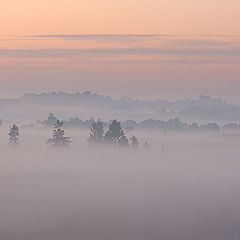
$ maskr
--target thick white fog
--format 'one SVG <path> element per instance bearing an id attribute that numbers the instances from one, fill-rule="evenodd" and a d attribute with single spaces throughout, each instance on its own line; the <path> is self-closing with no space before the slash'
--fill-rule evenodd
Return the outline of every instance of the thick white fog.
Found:
<path id="1" fill-rule="evenodd" d="M 69 149 L 52 149 L 44 142 L 51 136 L 51 131 L 47 129 L 28 128 L 20 129 L 20 145 L 13 148 L 8 145 L 8 127 L 2 126 L 0 130 L 0 186 L 1 192 L 0 215 L 0 240 L 112 240 L 162 240 L 239 240 L 240 200 L 239 181 L 240 157 L 240 137 L 224 137 L 218 134 L 208 134 L 172 133 L 164 134 L 154 131 L 139 131 L 133 133 L 138 137 L 140 145 L 139 150 L 114 148 L 105 146 L 91 147 L 87 144 L 88 130 L 78 129 L 66 129 L 66 135 L 72 137 L 73 142 Z M 144 151 L 141 147 L 144 141 L 149 141 L 150 149 Z"/>

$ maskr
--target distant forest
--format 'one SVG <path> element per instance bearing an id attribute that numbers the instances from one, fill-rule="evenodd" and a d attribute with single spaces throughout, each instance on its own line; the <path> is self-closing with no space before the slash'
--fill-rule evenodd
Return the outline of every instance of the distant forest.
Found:
<path id="1" fill-rule="evenodd" d="M 11 99 L 0 99 L 0 113 L 2 112 L 8 117 L 8 110 L 12 107 L 16 107 L 40 105 L 46 107 L 56 106 L 61 107 L 86 108 L 90 109 L 94 108 L 113 111 L 134 113 L 135 111 L 149 113 L 149 117 L 156 116 L 160 119 L 164 119 L 165 120 L 178 118 L 195 122 L 204 121 L 212 121 L 217 122 L 221 121 L 236 122 L 240 121 L 240 106 L 219 98 L 214 98 L 202 95 L 195 99 L 185 99 L 173 101 L 164 100 L 146 101 L 133 99 L 127 96 L 124 96 L 115 100 L 111 97 L 93 93 L 89 91 L 86 91 L 82 93 L 77 92 L 75 93 L 57 92 L 37 94 L 29 93 L 19 98 Z M 158 125 L 164 123 L 156 123 Z"/>
<path id="2" fill-rule="evenodd" d="M 137 130 L 152 129 L 157 129 L 161 130 L 166 133 L 169 131 L 190 131 L 188 132 L 207 131 L 218 132 L 222 129 L 223 130 L 240 130 L 240 124 L 234 123 L 229 123 L 222 126 L 216 123 L 209 123 L 200 125 L 195 122 L 190 124 L 184 123 L 178 118 L 173 118 L 175 119 L 170 119 L 166 121 L 150 119 L 138 122 L 133 120 L 119 121 L 124 130 L 129 131 Z M 69 127 L 72 128 L 77 127 L 82 127 L 89 128 L 93 124 L 94 120 L 93 118 L 83 121 L 77 117 L 73 117 L 68 120 L 63 122 L 65 127 Z M 57 119 L 53 113 L 49 113 L 48 119 L 42 121 L 38 120 L 36 123 L 39 125 L 47 127 L 52 127 Z M 103 125 L 106 129 L 111 124 L 113 120 L 107 122 L 103 122 Z"/>
<path id="3" fill-rule="evenodd" d="M 65 130 L 63 129 L 63 125 L 67 128 L 86 128 L 90 130 L 87 140 L 90 145 L 101 144 L 110 144 L 121 147 L 131 146 L 137 149 L 139 145 L 137 137 L 133 135 L 129 138 L 125 135 L 125 131 L 131 133 L 131 131 L 145 129 L 160 130 L 166 135 L 169 131 L 176 132 L 176 131 L 183 132 L 219 132 L 222 130 L 234 130 L 234 135 L 239 134 L 240 124 L 231 123 L 221 126 L 216 123 L 209 123 L 200 125 L 196 122 L 190 124 L 184 123 L 178 118 L 170 119 L 166 121 L 149 119 L 139 122 L 133 120 L 129 120 L 120 122 L 115 119 L 107 122 L 103 122 L 99 118 L 96 122 L 92 117 L 88 120 L 84 121 L 77 117 L 71 118 L 67 121 L 59 120 L 53 113 L 49 113 L 48 119 L 42 121 L 38 120 L 36 124 L 26 125 L 23 127 L 44 127 L 52 129 L 52 137 L 45 141 L 53 147 L 65 147 L 72 143 L 71 137 L 65 135 Z M 19 129 L 17 125 L 13 124 L 9 131 L 9 144 L 16 147 L 19 143 Z M 149 148 L 148 142 L 144 142 L 143 146 L 144 150 Z M 2 125 L 2 121 L 0 118 L 0 126 Z"/>

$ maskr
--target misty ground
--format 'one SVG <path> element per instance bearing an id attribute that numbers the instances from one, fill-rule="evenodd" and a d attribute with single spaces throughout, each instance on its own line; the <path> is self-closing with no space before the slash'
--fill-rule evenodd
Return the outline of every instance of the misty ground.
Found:
<path id="1" fill-rule="evenodd" d="M 135 132 L 141 144 L 147 139 L 152 148 L 147 150 L 140 149 L 136 151 L 130 149 L 126 150 L 107 147 L 89 147 L 86 141 L 88 130 L 66 129 L 66 135 L 71 135 L 74 142 L 70 149 L 50 149 L 44 142 L 52 133 L 47 129 L 25 129 L 20 137 L 21 145 L 13 149 L 8 146 L 6 135 L 8 129 L 0 128 L 0 185 L 1 193 L 0 216 L 0 240 L 112 240 L 157 240 L 161 239 L 178 240 L 239 240 L 240 203 L 239 179 L 240 156 L 239 137 L 227 137 L 211 134 L 200 135 L 171 133 L 164 135 L 159 132 Z"/>

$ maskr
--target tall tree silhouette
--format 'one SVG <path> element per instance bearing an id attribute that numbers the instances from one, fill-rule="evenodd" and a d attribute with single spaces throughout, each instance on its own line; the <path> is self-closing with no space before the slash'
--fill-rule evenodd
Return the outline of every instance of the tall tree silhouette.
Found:
<path id="1" fill-rule="evenodd" d="M 17 145 L 19 142 L 18 135 L 19 137 L 19 131 L 18 127 L 14 124 L 11 128 L 8 134 L 9 136 L 9 144 L 13 145 Z"/>
<path id="2" fill-rule="evenodd" d="M 91 145 L 92 144 L 99 143 L 103 141 L 104 129 L 103 122 L 99 120 L 97 122 L 93 121 L 90 126 L 90 131 L 88 141 Z"/>
<path id="3" fill-rule="evenodd" d="M 46 121 L 47 124 L 51 126 L 51 125 L 55 124 L 58 120 L 53 114 L 54 113 L 49 113 L 48 119 Z"/>
<path id="4" fill-rule="evenodd" d="M 58 146 L 67 146 L 72 142 L 70 137 L 65 137 L 65 132 L 62 128 L 63 126 L 63 122 L 59 120 L 56 120 L 55 124 L 54 122 L 54 128 L 52 132 L 52 138 L 48 139 L 47 142 L 47 143 L 52 144 L 53 147 Z"/>
<path id="5" fill-rule="evenodd" d="M 112 121 L 112 122 L 109 126 L 109 128 L 104 136 L 104 140 L 109 143 L 118 144 L 120 146 L 127 146 L 128 144 L 128 140 L 125 135 L 123 130 L 119 122 L 116 119 Z"/>

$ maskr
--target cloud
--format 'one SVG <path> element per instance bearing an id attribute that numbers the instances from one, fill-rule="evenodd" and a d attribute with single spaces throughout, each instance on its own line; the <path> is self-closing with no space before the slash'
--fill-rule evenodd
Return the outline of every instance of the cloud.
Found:
<path id="1" fill-rule="evenodd" d="M 225 49 L 219 48 L 208 48 L 200 49 L 196 48 L 184 49 L 178 49 L 170 48 L 172 49 L 150 48 L 93 48 L 81 49 L 75 48 L 77 49 L 71 48 L 47 48 L 45 49 L 0 49 L 0 57 L 25 58 L 59 58 L 78 57 L 86 55 L 92 55 L 90 56 L 99 55 L 104 55 L 102 56 L 111 55 L 160 55 L 179 56 L 177 57 L 186 56 L 199 56 L 212 57 L 216 56 L 229 57 L 240 57 L 240 48 L 229 48 Z"/>
<path id="2" fill-rule="evenodd" d="M 232 43 L 229 41 L 224 41 L 210 40 L 206 40 L 188 39 L 169 39 L 169 43 L 179 44 L 177 45 L 185 47 L 188 46 L 206 47 L 217 47 L 232 46 Z"/>
<path id="3" fill-rule="evenodd" d="M 44 35 L 31 35 L 13 39 L 0 39 L 0 41 L 43 41 L 54 40 L 59 41 L 76 40 L 97 41 L 106 43 L 106 47 L 112 43 L 119 43 L 118 47 L 125 47 L 131 45 L 125 45 L 131 43 L 132 48 L 133 43 L 137 46 L 142 46 L 140 47 L 149 46 L 153 48 L 172 48 L 173 46 L 185 48 L 192 47 L 206 48 L 211 47 L 233 47 L 240 44 L 240 39 L 236 39 L 231 37 L 237 37 L 237 35 L 185 35 L 163 34 L 46 34 Z"/>
<path id="4" fill-rule="evenodd" d="M 131 38 L 150 38 L 162 36 L 171 36 L 166 34 L 161 35 L 155 34 L 48 34 L 46 35 L 34 35 L 28 36 L 26 37 L 41 38 L 51 38 L 70 39 L 114 39 Z"/>
<path id="5" fill-rule="evenodd" d="M 24 37 L 37 38 L 53 38 L 72 39 L 91 39 L 110 38 L 115 38 L 113 39 L 120 38 L 145 38 L 164 37 L 187 37 L 185 38 L 192 37 L 220 37 L 218 38 L 225 37 L 239 37 L 239 35 L 223 35 L 225 34 L 219 35 L 210 34 L 198 35 L 190 35 L 172 34 L 45 34 L 41 35 L 29 35 Z"/>

